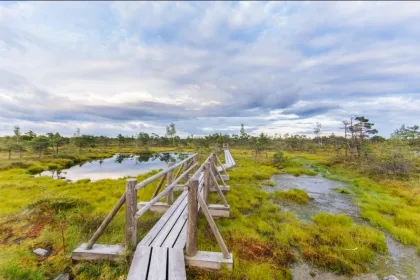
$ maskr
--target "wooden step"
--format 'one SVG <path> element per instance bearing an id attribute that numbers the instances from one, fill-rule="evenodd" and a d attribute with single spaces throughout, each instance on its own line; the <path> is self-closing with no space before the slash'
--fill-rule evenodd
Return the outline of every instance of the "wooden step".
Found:
<path id="1" fill-rule="evenodd" d="M 185 256 L 185 265 L 192 266 L 207 269 L 216 270 L 220 270 L 224 266 L 229 270 L 233 270 L 233 257 L 231 253 L 229 259 L 225 259 L 221 252 L 216 252 L 198 251 L 196 255 L 192 257 Z"/>
<path id="2" fill-rule="evenodd" d="M 72 253 L 72 260 L 106 260 L 119 261 L 124 259 L 124 246 L 118 245 L 94 244 L 92 249 L 87 249 L 87 243 L 83 243 L 82 245 L 75 249 Z"/>
<path id="3" fill-rule="evenodd" d="M 230 206 L 225 206 L 221 204 L 209 204 L 208 206 L 210 213 L 213 217 L 229 217 L 230 215 Z"/>

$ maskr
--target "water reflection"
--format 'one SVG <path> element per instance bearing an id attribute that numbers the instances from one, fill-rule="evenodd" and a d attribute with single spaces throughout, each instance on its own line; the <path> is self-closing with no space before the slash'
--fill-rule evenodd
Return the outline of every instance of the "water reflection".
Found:
<path id="1" fill-rule="evenodd" d="M 95 181 L 103 179 L 117 179 L 126 176 L 134 176 L 158 169 L 163 169 L 167 167 L 168 162 L 180 162 L 184 157 L 185 153 L 173 152 L 163 152 L 149 155 L 121 154 L 117 154 L 110 158 L 92 161 L 66 169 L 58 171 L 45 171 L 38 175 L 41 176 L 49 176 L 55 179 L 66 179 L 73 182 L 82 179 L 90 179 L 91 181 Z"/>

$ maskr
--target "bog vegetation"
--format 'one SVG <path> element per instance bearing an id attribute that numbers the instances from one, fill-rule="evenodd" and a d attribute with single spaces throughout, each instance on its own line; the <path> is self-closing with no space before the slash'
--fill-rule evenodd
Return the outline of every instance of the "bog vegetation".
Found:
<path id="1" fill-rule="evenodd" d="M 204 155 L 210 151 L 219 152 L 223 143 L 228 143 L 238 166 L 230 172 L 230 190 L 226 197 L 231 207 L 231 218 L 216 220 L 219 228 L 235 258 L 234 271 L 211 272 L 188 268 L 188 277 L 204 279 L 291 279 L 291 264 L 299 260 L 341 274 L 354 275 L 374 269 L 374 262 L 377 256 L 387 252 L 383 230 L 403 244 L 417 247 L 420 255 L 420 134 L 418 126 L 403 126 L 395 131 L 388 140 L 378 135 L 373 123 L 361 116 L 343 122 L 344 136 L 323 135 L 321 123 L 315 126 L 313 138 L 300 135 L 282 134 L 252 136 L 246 133 L 243 125 L 238 135 L 215 134 L 202 137 L 178 138 L 174 124 L 169 125 L 164 136 L 141 132 L 135 136 L 124 136 L 120 134 L 115 137 L 83 135 L 78 128 L 72 137 L 64 137 L 57 133 L 38 135 L 34 131 L 23 132 L 16 126 L 11 136 L 0 137 L 0 257 L 0 279 L 49 279 L 66 270 L 75 279 L 124 279 L 129 267 L 129 262 L 71 263 L 71 250 L 88 240 L 125 189 L 125 179 L 92 181 L 82 180 L 72 183 L 47 177 L 33 177 L 44 170 L 58 170 L 95 159 L 107 158 L 117 153 L 150 153 L 169 150 L 196 151 Z M 266 192 L 263 188 L 272 185 L 271 175 L 286 173 L 297 176 L 321 174 L 328 178 L 349 183 L 350 188 L 335 188 L 339 192 L 351 196 L 361 210 L 361 216 L 373 226 L 359 225 L 346 215 L 316 214 L 309 223 L 300 220 L 290 212 L 282 211 L 277 202 L 283 200 L 289 203 L 306 204 L 312 200 L 304 191 L 295 188 L 287 191 Z M 124 211 L 120 212 L 100 238 L 99 243 L 117 244 L 123 241 Z M 199 222 L 199 249 L 217 251 L 216 241 L 202 218 Z M 144 235 L 159 218 L 159 214 L 148 213 L 138 223 L 138 240 Z M 39 247 L 51 250 L 51 255 L 42 259 L 31 252 Z M 155 186 L 153 184 L 139 192 L 139 197 L 150 199 Z M 136 177 L 140 181 L 157 172 L 157 170 Z M 312 170 L 306 169 L 307 165 L 313 166 Z M 217 202 L 217 196 L 210 198 Z"/>

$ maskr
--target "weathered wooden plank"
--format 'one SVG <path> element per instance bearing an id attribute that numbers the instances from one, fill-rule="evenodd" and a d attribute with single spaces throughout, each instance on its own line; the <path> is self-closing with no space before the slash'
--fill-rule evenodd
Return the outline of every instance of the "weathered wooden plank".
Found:
<path id="1" fill-rule="evenodd" d="M 167 211 L 159 220 L 154 226 L 141 241 L 140 240 L 139 246 L 150 245 L 150 242 L 153 241 L 154 237 L 159 233 L 173 213 L 179 206 L 183 200 L 184 199 L 185 199 L 187 195 L 187 191 L 184 191 Z"/>
<path id="2" fill-rule="evenodd" d="M 182 215 L 182 214 L 187 206 L 187 198 L 184 198 L 180 205 L 169 218 L 167 222 L 163 228 L 158 232 L 153 240 L 150 245 L 153 246 L 161 246 L 172 229 L 178 220 Z"/>
<path id="3" fill-rule="evenodd" d="M 169 255 L 168 272 L 168 280 L 185 280 L 186 278 L 185 266 L 184 253 L 182 249 L 172 248 L 168 250 Z"/>
<path id="4" fill-rule="evenodd" d="M 167 267 L 168 253 L 168 248 L 156 247 L 152 247 L 152 255 L 151 255 L 149 271 L 147 280 L 166 280 Z"/>
<path id="5" fill-rule="evenodd" d="M 127 280 L 146 280 L 149 267 L 150 254 L 152 253 L 152 247 L 143 246 L 141 247 L 137 247 L 136 251 L 133 258 L 127 278 Z"/>
<path id="6" fill-rule="evenodd" d="M 151 212 L 164 213 L 172 206 L 164 202 L 156 202 L 150 209 Z M 148 202 L 146 202 L 142 201 L 137 204 L 137 208 L 138 210 L 145 206 Z"/>
<path id="7" fill-rule="evenodd" d="M 167 186 L 161 193 L 154 198 L 146 205 L 136 213 L 135 217 L 138 218 L 140 217 L 150 209 L 153 205 L 153 204 L 157 202 L 171 191 L 174 186 L 182 179 L 183 175 L 193 169 L 196 166 L 192 165 L 189 170 L 185 171 L 180 177 L 174 180 L 172 184 Z"/>
<path id="8" fill-rule="evenodd" d="M 223 192 L 231 191 L 230 190 L 230 186 L 225 186 L 227 187 L 219 185 L 220 190 Z M 210 188 L 210 192 L 218 192 L 218 189 L 217 191 L 216 186 L 215 188 L 214 186 Z"/>
<path id="9" fill-rule="evenodd" d="M 124 247 L 120 245 L 93 244 L 92 249 L 87 249 L 87 244 L 83 243 L 82 245 L 75 249 L 72 253 L 72 260 L 109 260 L 116 261 L 124 259 Z"/>
<path id="10" fill-rule="evenodd" d="M 229 258 L 225 258 L 222 253 L 218 252 L 212 252 L 198 251 L 196 255 L 192 257 L 185 256 L 185 264 L 189 266 L 193 266 L 202 268 L 206 269 L 217 270 L 221 269 L 223 265 L 229 270 L 233 270 L 233 258 L 232 254 L 229 254 Z"/>
<path id="11" fill-rule="evenodd" d="M 213 218 L 214 217 L 229 217 L 230 215 L 230 206 L 226 206 L 218 204 L 209 204 L 208 207 L 209 211 Z"/>

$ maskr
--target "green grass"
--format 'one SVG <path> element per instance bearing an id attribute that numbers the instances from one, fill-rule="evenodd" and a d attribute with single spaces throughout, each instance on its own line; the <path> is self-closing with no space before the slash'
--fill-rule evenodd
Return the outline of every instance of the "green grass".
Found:
<path id="1" fill-rule="evenodd" d="M 322 173 L 324 177 L 349 183 L 349 189 L 336 188 L 337 191 L 350 194 L 360 208 L 362 217 L 368 221 L 374 226 L 383 229 L 392 235 L 395 239 L 403 244 L 417 246 L 420 255 L 420 178 L 414 172 L 410 178 L 402 178 L 376 177 L 370 174 L 365 173 L 363 169 L 358 169 L 358 165 L 336 160 L 328 160 L 326 156 L 318 155 L 317 156 L 302 154 L 294 155 L 305 159 L 307 163 L 311 163 L 315 170 Z"/>
<path id="2" fill-rule="evenodd" d="M 312 199 L 304 190 L 298 189 L 290 189 L 292 190 L 282 191 L 276 191 L 271 194 L 271 197 L 276 200 L 283 200 L 293 202 L 300 204 L 306 204 Z"/>
<path id="3" fill-rule="evenodd" d="M 305 175 L 312 176 L 316 176 L 317 174 L 317 173 L 311 170 L 299 167 L 296 167 L 292 166 L 290 167 L 286 167 L 282 169 L 282 172 L 285 173 L 291 174 L 295 176 L 299 176 L 303 174 Z"/>
<path id="4" fill-rule="evenodd" d="M 342 274 L 357 274 L 368 270 L 376 255 L 386 252 L 386 247 L 383 234 L 376 230 L 354 224 L 349 217 L 338 215 L 320 214 L 313 217 L 313 222 L 301 222 L 291 213 L 282 211 L 269 194 L 260 187 L 273 175 L 284 171 L 272 165 L 271 160 L 263 157 L 255 161 L 253 152 L 238 150 L 231 150 L 238 166 L 229 171 L 231 191 L 225 195 L 231 207 L 231 214 L 229 218 L 215 219 L 220 231 L 229 249 L 234 255 L 234 271 L 211 272 L 195 269 L 188 269 L 188 277 L 200 279 L 291 279 L 290 266 L 299 259 L 303 259 L 312 264 Z M 0 278 L 11 279 L 51 279 L 64 270 L 69 272 L 74 279 L 124 279 L 130 265 L 126 262 L 118 263 L 102 262 L 97 263 L 81 262 L 73 265 L 70 260 L 72 250 L 89 239 L 119 198 L 125 189 L 125 179 L 91 182 L 84 180 L 74 183 L 43 177 L 34 178 L 28 172 L 27 168 L 9 168 L 0 172 L 0 196 L 2 200 L 0 207 Z M 124 238 L 125 212 L 123 207 L 98 241 L 103 244 L 121 244 Z M 201 215 L 199 219 L 198 240 L 199 250 L 220 251 L 205 219 Z M 138 220 L 138 241 L 142 238 L 159 218 L 159 214 L 147 213 Z M 49 248 L 53 252 L 47 259 L 40 261 L 31 251 L 38 247 Z M 138 192 L 138 200 L 149 200 L 158 181 Z M 287 195 L 279 195 L 294 200 L 307 199 L 307 195 L 297 190 L 290 190 Z M 411 221 L 400 215 L 397 221 L 407 226 L 411 225 Z M 221 203 L 216 193 L 211 193 L 211 203 Z M 136 177 L 140 181 L 157 172 L 153 172 Z M 64 164 L 52 160 L 43 162 L 42 166 L 47 166 L 51 163 Z M 400 238 L 411 238 L 399 231 Z M 61 240 L 61 231 L 64 231 L 65 243 Z M 291 162 L 291 167 L 296 167 L 295 163 Z"/>
<path id="5" fill-rule="evenodd" d="M 346 188 L 340 187 L 336 187 L 332 189 L 340 193 L 344 194 L 348 194 L 352 193 Z"/>

